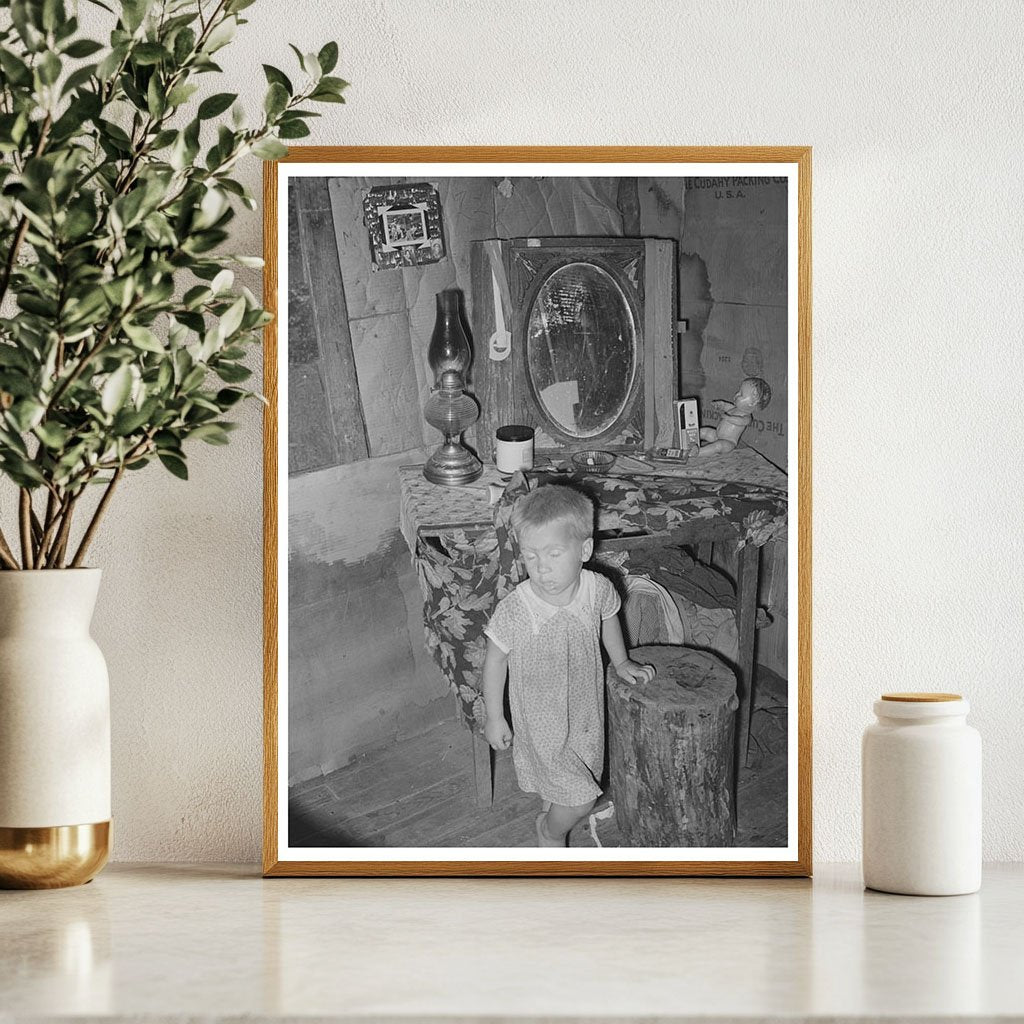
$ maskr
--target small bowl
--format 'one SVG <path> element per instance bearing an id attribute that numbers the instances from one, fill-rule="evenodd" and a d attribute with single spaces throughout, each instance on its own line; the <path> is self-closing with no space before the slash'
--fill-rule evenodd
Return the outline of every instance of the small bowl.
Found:
<path id="1" fill-rule="evenodd" d="M 576 468 L 583 471 L 598 472 L 605 472 L 611 469 L 617 459 L 613 453 L 601 450 L 584 450 L 572 454 L 571 459 Z"/>

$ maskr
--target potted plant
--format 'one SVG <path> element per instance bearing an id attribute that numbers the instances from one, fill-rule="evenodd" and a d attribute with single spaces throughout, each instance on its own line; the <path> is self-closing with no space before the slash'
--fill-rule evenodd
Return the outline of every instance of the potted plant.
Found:
<path id="1" fill-rule="evenodd" d="M 285 156 L 284 140 L 307 136 L 312 104 L 341 102 L 346 83 L 333 75 L 339 48 L 330 42 L 314 55 L 299 52 L 295 80 L 264 64 L 268 87 L 259 116 L 250 123 L 235 94 L 200 89 L 200 76 L 219 72 L 215 55 L 232 40 L 253 0 L 135 0 L 99 4 L 112 18 L 108 43 L 86 38 L 62 0 L 0 0 L 0 484 L 11 486 L 17 515 L 0 524 L 0 886 L 45 887 L 82 883 L 99 871 L 108 856 L 110 815 L 108 690 L 105 664 L 88 631 L 101 570 L 87 567 L 89 548 L 124 478 L 152 463 L 186 480 L 189 443 L 228 444 L 233 406 L 250 396 L 244 357 L 270 316 L 247 289 L 235 285 L 232 266 L 260 267 L 257 257 L 222 254 L 237 206 L 255 209 L 256 201 L 232 173 L 242 159 Z"/>

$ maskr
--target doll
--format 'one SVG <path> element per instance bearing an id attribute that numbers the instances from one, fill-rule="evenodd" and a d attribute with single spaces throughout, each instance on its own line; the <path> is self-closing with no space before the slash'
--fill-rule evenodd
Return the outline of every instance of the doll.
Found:
<path id="1" fill-rule="evenodd" d="M 744 430 L 751 423 L 753 411 L 766 408 L 771 399 L 771 390 L 766 381 L 757 377 L 748 377 L 743 380 L 731 403 L 720 399 L 711 403 L 723 413 L 717 427 L 702 427 L 700 431 L 701 446 L 691 454 L 695 457 L 707 457 L 728 453 L 735 448 Z"/>

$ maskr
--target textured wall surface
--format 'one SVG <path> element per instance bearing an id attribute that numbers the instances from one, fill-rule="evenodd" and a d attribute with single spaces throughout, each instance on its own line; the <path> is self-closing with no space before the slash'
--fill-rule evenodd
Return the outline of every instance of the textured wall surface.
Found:
<path id="1" fill-rule="evenodd" d="M 1024 712 L 1020 506 L 1019 400 L 1024 316 L 1021 28 L 1020 3 L 772 4 L 636 0 L 628 15 L 619 0 L 469 2 L 260 0 L 222 61 L 226 75 L 210 89 L 238 91 L 255 111 L 263 92 L 261 61 L 291 68 L 288 40 L 307 51 L 334 37 L 342 47 L 339 73 L 354 83 L 347 106 L 326 108 L 309 142 L 323 144 L 808 144 L 814 147 L 814 577 L 815 853 L 821 861 L 859 857 L 859 740 L 874 697 L 885 688 L 957 689 L 969 695 L 985 744 L 985 853 L 989 858 L 1024 859 Z M 94 634 L 108 655 L 113 687 L 115 856 L 120 859 L 257 860 L 260 834 L 261 438 L 256 406 L 230 448 L 197 451 L 189 485 L 150 469 L 126 486 L 94 557 L 106 571 Z M 259 251 L 259 219 L 237 218 L 237 251 Z"/>

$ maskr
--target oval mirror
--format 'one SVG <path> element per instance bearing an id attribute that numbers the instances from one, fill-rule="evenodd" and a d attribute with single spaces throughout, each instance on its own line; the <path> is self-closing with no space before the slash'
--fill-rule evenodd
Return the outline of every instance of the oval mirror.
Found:
<path id="1" fill-rule="evenodd" d="M 553 272 L 539 289 L 528 314 L 526 374 L 544 412 L 559 429 L 573 438 L 591 438 L 608 430 L 622 414 L 634 383 L 639 363 L 634 316 L 622 289 L 609 273 L 595 264 L 579 262 L 562 266 Z"/>

